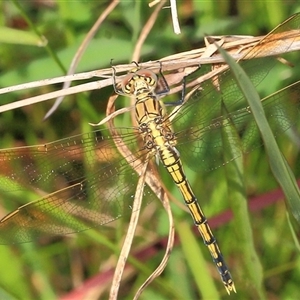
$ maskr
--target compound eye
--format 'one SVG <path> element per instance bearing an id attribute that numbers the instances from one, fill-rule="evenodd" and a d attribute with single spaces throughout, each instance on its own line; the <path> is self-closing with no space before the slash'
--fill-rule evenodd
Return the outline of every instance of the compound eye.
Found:
<path id="1" fill-rule="evenodd" d="M 130 73 L 126 75 L 124 79 L 120 82 L 122 91 L 125 93 L 130 93 L 132 86 L 132 79 L 134 75 L 135 74 Z"/>

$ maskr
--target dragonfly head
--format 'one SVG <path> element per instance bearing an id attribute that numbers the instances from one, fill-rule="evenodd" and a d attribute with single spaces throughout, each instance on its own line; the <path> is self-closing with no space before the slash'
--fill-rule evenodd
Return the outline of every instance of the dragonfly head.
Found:
<path id="1" fill-rule="evenodd" d="M 139 69 L 135 68 L 129 72 L 126 77 L 122 80 L 121 84 L 121 88 L 124 94 L 126 94 L 129 96 L 135 96 L 139 95 L 143 93 L 148 93 L 154 91 L 157 85 L 157 77 L 152 71 L 144 69 Z"/>

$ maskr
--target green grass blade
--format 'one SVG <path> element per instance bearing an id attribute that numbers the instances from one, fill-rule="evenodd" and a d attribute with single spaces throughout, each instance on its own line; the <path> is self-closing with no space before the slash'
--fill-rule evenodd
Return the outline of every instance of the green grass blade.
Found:
<path id="1" fill-rule="evenodd" d="M 198 289 L 201 293 L 204 299 L 220 299 L 219 293 L 216 288 L 213 278 L 208 274 L 210 273 L 207 268 L 206 261 L 202 255 L 202 251 L 196 238 L 191 232 L 189 225 L 185 222 L 181 222 L 180 224 L 176 224 L 176 229 L 182 242 L 182 246 L 184 254 L 190 269 L 194 276 Z"/>
<path id="2" fill-rule="evenodd" d="M 238 251 L 239 263 L 243 266 L 242 271 L 243 284 L 238 278 L 236 283 L 237 293 L 239 290 L 239 284 L 243 289 L 248 288 L 249 297 L 251 294 L 253 298 L 265 299 L 263 287 L 263 269 L 255 249 L 254 242 L 248 209 L 243 164 L 243 157 L 240 140 L 236 130 L 233 124 L 226 124 L 223 129 L 222 134 L 222 141 L 225 148 L 231 151 L 224 151 L 224 161 L 228 161 L 230 157 L 237 155 L 239 157 L 228 164 L 225 164 L 225 168 L 228 190 L 228 197 L 234 216 L 234 233 L 236 237 Z M 226 114 L 225 107 L 224 109 L 224 114 Z M 234 275 L 232 280 L 235 280 Z"/>

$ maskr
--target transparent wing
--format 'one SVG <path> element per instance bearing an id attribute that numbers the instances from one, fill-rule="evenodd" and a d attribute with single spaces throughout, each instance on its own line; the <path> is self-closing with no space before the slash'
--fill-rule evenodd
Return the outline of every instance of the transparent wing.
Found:
<path id="1" fill-rule="evenodd" d="M 0 244 L 26 242 L 42 236 L 46 233 L 55 235 L 76 232 L 98 225 L 103 225 L 118 218 L 122 215 L 130 213 L 137 185 L 138 175 L 127 162 L 118 152 L 112 138 L 106 134 L 106 130 L 93 132 L 64 139 L 40 146 L 25 147 L 0 150 L 0 190 L 2 195 L 7 195 L 27 187 L 38 187 L 40 193 L 50 193 L 38 200 L 25 204 L 0 221 Z M 126 129 L 119 129 L 126 144 L 132 148 L 136 147 L 135 136 Z M 150 201 L 155 197 L 146 185 L 143 196 Z M 134 156 L 128 158 L 130 162 L 137 165 L 139 163 Z M 143 157 L 142 152 L 135 151 L 139 158 Z"/>
<path id="2" fill-rule="evenodd" d="M 257 128 L 247 104 L 236 83 L 230 70 L 228 70 L 218 76 L 201 84 L 200 88 L 194 92 L 190 99 L 182 106 L 172 122 L 175 130 L 178 144 L 178 149 L 184 162 L 192 169 L 198 171 L 200 167 L 205 170 L 209 170 L 217 168 L 236 157 L 232 157 L 225 161 L 222 154 L 226 149 L 222 142 L 222 131 L 224 127 L 230 123 L 234 125 L 241 139 L 238 142 L 233 136 L 231 143 L 241 143 L 242 151 L 247 152 L 251 151 L 256 147 L 262 144 L 259 138 L 259 134 Z M 267 116 L 276 136 L 292 126 L 299 118 L 299 94 L 300 82 L 278 92 L 277 93 L 262 100 Z M 276 62 L 276 58 L 268 57 L 256 58 L 273 53 L 269 46 L 266 50 L 265 45 L 271 43 L 277 37 L 284 33 L 288 34 L 289 31 L 300 28 L 300 15 L 295 15 L 275 29 L 258 44 L 246 54 L 247 59 L 252 59 L 240 63 L 255 86 L 259 84 L 265 77 Z M 290 47 L 291 43 L 281 43 L 282 50 L 286 50 Z M 290 99 L 287 95 L 292 92 L 295 94 L 295 99 Z"/>
<path id="3" fill-rule="evenodd" d="M 221 113 L 222 108 L 220 106 L 220 112 L 219 117 L 211 117 L 210 113 L 205 114 L 198 111 L 195 106 L 195 110 L 190 112 L 180 119 L 182 123 L 184 119 L 192 122 L 198 117 L 198 124 L 189 124 L 188 129 L 179 131 L 176 135 L 178 144 L 177 147 L 181 155 L 183 161 L 192 169 L 198 172 L 200 167 L 206 170 L 211 170 L 219 167 L 229 162 L 238 156 L 233 156 L 224 161 L 223 153 L 229 150 L 223 143 L 222 138 L 222 132 L 225 126 L 233 125 L 239 136 L 239 140 L 235 136 L 229 137 L 230 143 L 239 144 L 245 154 L 262 145 L 257 126 L 254 120 L 249 107 L 245 107 L 234 111 L 229 111 Z M 262 102 L 264 108 L 269 122 L 275 136 L 277 136 L 293 126 L 297 122 L 299 122 L 300 96 L 300 83 L 299 81 L 294 84 L 277 92 L 277 93 L 263 99 Z"/>

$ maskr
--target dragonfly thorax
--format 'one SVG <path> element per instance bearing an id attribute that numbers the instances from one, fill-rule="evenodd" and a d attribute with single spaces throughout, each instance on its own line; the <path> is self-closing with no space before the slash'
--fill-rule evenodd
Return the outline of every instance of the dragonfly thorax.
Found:
<path id="1" fill-rule="evenodd" d="M 149 151 L 155 152 L 164 148 L 172 147 L 173 148 L 176 144 L 175 136 L 170 126 L 165 122 L 163 117 L 158 117 L 153 119 L 148 120 L 148 122 L 140 124 L 139 129 L 144 142 L 145 148 Z"/>

